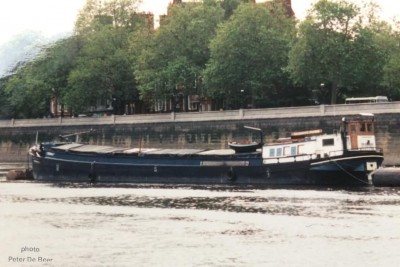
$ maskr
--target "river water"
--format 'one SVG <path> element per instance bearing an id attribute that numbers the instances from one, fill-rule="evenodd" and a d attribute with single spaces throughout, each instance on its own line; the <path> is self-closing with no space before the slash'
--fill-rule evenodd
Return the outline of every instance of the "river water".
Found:
<path id="1" fill-rule="evenodd" d="M 201 266 L 396 266 L 400 265 L 400 188 L 368 188 L 347 190 L 343 189 L 320 188 L 264 189 L 242 188 L 130 185 L 123 186 L 107 185 L 47 184 L 31 182 L 3 182 L 0 186 L 0 266 Z"/>

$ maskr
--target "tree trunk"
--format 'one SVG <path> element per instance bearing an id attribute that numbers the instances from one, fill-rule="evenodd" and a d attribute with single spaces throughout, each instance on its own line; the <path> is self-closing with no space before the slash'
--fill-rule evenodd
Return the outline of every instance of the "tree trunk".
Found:
<path id="1" fill-rule="evenodd" d="M 337 94 L 338 84 L 337 80 L 334 80 L 332 84 L 331 91 L 331 103 L 329 103 L 333 105 L 336 104 L 337 100 Z"/>

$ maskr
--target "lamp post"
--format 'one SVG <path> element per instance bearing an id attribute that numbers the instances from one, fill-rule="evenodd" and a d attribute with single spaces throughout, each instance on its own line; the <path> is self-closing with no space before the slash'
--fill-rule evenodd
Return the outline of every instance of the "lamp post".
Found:
<path id="1" fill-rule="evenodd" d="M 321 89 L 321 93 L 324 97 L 325 93 L 324 95 L 325 86 L 325 83 L 321 83 L 320 85 Z M 325 101 L 322 102 L 325 103 Z"/>
<path id="2" fill-rule="evenodd" d="M 244 94 L 245 90 L 243 89 L 240 90 L 240 95 L 241 101 L 240 108 L 243 109 L 244 107 Z"/>

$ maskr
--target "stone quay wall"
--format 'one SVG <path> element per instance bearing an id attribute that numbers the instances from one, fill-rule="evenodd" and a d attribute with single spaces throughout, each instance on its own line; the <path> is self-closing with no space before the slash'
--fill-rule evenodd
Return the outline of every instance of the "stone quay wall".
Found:
<path id="1" fill-rule="evenodd" d="M 341 105 L 328 105 L 301 107 L 265 109 L 258 109 L 186 113 L 166 113 L 142 115 L 42 119 L 22 120 L 0 120 L 0 161 L 5 162 L 17 162 L 28 161 L 27 152 L 30 146 L 38 142 L 45 142 L 57 140 L 62 135 L 81 133 L 78 141 L 92 144 L 105 145 L 113 145 L 121 147 L 164 148 L 208 148 L 212 149 L 227 148 L 229 141 L 254 140 L 259 141 L 259 133 L 245 129 L 243 126 L 260 127 L 264 133 L 264 142 L 269 142 L 282 137 L 288 137 L 292 131 L 323 129 L 327 134 L 339 129 L 342 117 L 350 117 L 362 113 L 374 113 L 377 124 L 377 146 L 385 151 L 385 165 L 400 165 L 400 102 L 390 102 L 386 103 Z M 75 141 L 75 137 L 71 135 L 70 140 Z"/>

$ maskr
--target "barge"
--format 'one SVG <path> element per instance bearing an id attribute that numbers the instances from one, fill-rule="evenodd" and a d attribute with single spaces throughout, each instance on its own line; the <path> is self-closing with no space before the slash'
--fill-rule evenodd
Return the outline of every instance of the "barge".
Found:
<path id="1" fill-rule="evenodd" d="M 230 144 L 230 149 L 209 150 L 203 149 L 169 149 L 147 148 L 126 148 L 61 142 L 41 143 L 32 147 L 29 151 L 32 162 L 32 171 L 34 180 L 48 182 L 135 183 L 192 184 L 267 185 L 303 185 L 360 186 L 369 184 L 368 175 L 380 167 L 384 159 L 382 151 L 376 147 L 375 132 L 375 122 L 373 114 L 362 114 L 350 119 L 342 118 L 340 130 L 327 134 L 319 130 L 312 130 L 292 133 L 290 137 L 278 140 L 272 143 L 264 144 L 262 139 L 257 143 L 251 142 L 248 146 L 235 143 Z M 259 131 L 263 137 L 261 129 L 250 127 L 248 128 Z"/>

